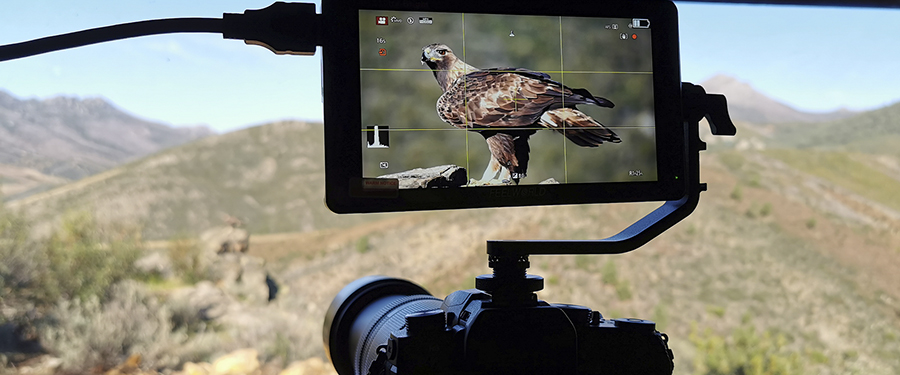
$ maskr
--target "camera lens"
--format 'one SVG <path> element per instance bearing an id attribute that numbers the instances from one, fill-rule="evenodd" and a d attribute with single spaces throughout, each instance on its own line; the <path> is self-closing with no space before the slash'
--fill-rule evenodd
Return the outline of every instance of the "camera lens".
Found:
<path id="1" fill-rule="evenodd" d="M 339 292 L 327 310 L 323 330 L 323 339 L 326 351 L 339 375 L 359 375 L 367 373 L 369 367 L 376 358 L 378 346 L 386 344 L 392 332 L 400 331 L 406 321 L 406 315 L 440 308 L 443 301 L 434 297 L 419 285 L 405 280 L 380 276 L 368 276 L 351 282 Z"/>

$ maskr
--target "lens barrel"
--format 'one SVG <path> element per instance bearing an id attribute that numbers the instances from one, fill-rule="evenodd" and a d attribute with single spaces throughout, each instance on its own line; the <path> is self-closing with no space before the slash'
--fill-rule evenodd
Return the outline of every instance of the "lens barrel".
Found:
<path id="1" fill-rule="evenodd" d="M 323 339 L 326 352 L 340 375 L 359 375 L 366 374 L 371 363 L 376 359 L 378 346 L 386 344 L 392 332 L 399 331 L 406 323 L 406 315 L 440 308 L 444 300 L 434 297 L 422 287 L 410 281 L 382 276 L 368 276 L 353 281 L 339 292 L 327 310 L 323 330 Z"/>

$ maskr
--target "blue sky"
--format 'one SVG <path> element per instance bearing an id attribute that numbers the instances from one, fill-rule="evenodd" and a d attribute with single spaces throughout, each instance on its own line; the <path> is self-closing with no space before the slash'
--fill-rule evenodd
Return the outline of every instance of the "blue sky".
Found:
<path id="1" fill-rule="evenodd" d="M 103 97 L 137 116 L 176 125 L 208 124 L 220 132 L 286 118 L 321 120 L 320 57 L 277 56 L 264 49 L 212 34 L 179 34 L 135 38 L 0 63 L 0 88 L 23 98 L 44 98 L 54 96 Z M 679 3 L 683 80 L 698 83 L 718 73 L 735 76 L 768 95 L 803 110 L 824 111 L 845 107 L 860 110 L 880 107 L 900 100 L 900 10 L 716 5 Z M 86 0 L 4 0 L 0 20 L 0 45 L 111 24 L 157 18 L 178 17 L 220 17 L 223 12 L 236 13 L 269 5 L 274 0 Z"/>

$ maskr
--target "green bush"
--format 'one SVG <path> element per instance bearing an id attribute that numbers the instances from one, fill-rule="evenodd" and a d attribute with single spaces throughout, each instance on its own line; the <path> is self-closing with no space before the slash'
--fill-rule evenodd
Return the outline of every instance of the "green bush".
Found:
<path id="1" fill-rule="evenodd" d="M 736 201 L 741 201 L 743 196 L 743 194 L 742 189 L 740 185 L 736 185 L 730 194 L 730 198 Z"/>
<path id="2" fill-rule="evenodd" d="M 710 314 L 715 316 L 721 318 L 725 315 L 726 311 L 726 308 L 722 306 L 717 306 L 711 305 L 706 307 L 706 311 Z"/>
<path id="3" fill-rule="evenodd" d="M 208 358 L 220 345 L 211 334 L 199 334 L 175 327 L 172 320 L 172 311 L 133 281 L 124 281 L 111 286 L 106 302 L 101 302 L 98 296 L 91 296 L 86 299 L 60 300 L 40 327 L 42 342 L 47 349 L 62 360 L 61 370 L 70 373 L 87 373 L 91 371 L 111 369 L 133 354 L 142 354 L 142 368 L 173 368 L 186 361 Z"/>
<path id="4" fill-rule="evenodd" d="M 100 228 L 89 214 L 81 213 L 68 214 L 64 216 L 61 227 L 47 239 L 40 240 L 32 237 L 30 223 L 21 216 L 0 209 L 0 266 L 0 308 L 7 312 L 5 316 L 20 328 L 30 330 L 41 324 L 47 313 L 62 301 L 78 300 L 87 301 L 93 298 L 102 301 L 107 299 L 111 286 L 117 282 L 135 275 L 134 263 L 140 248 L 139 235 L 135 231 L 119 228 Z"/>
<path id="5" fill-rule="evenodd" d="M 612 260 L 608 260 L 604 265 L 601 271 L 602 276 L 602 280 L 605 284 L 614 285 L 618 283 L 617 270 L 615 264 Z"/>
<path id="6" fill-rule="evenodd" d="M 615 264 L 611 259 L 604 264 L 601 270 L 601 279 L 605 284 L 612 285 L 615 289 L 618 298 L 623 301 L 628 300 L 632 298 L 632 293 L 630 285 L 627 280 L 619 280 L 617 269 Z"/>
<path id="7" fill-rule="evenodd" d="M 26 221 L 18 215 L 7 212 L 0 208 L 0 269 L 0 307 L 12 308 L 16 310 L 31 309 L 41 309 L 54 303 L 57 297 L 56 288 L 47 288 L 56 281 L 50 271 L 50 261 L 44 248 L 38 243 L 29 238 L 30 227 Z"/>
<path id="8" fill-rule="evenodd" d="M 55 285 L 44 285 L 64 299 L 77 299 L 85 300 L 93 296 L 105 299 L 111 285 L 121 280 L 137 276 L 134 263 L 140 252 L 140 236 L 134 232 L 123 228 L 102 228 L 98 226 L 91 215 L 85 212 L 74 212 L 65 215 L 60 229 L 47 241 L 46 248 L 51 273 L 50 278 L 55 279 Z"/>
<path id="9" fill-rule="evenodd" d="M 773 209 L 771 203 L 766 202 L 760 206 L 753 202 L 750 207 L 745 211 L 745 216 L 752 219 L 759 217 L 765 217 L 771 214 Z"/>
<path id="10" fill-rule="evenodd" d="M 817 223 L 816 219 L 814 218 L 810 218 L 806 220 L 805 224 L 808 229 L 813 229 L 816 227 Z"/>
<path id="11" fill-rule="evenodd" d="M 261 359 L 281 358 L 285 363 L 310 355 L 313 345 L 294 329 L 296 321 L 272 312 L 258 329 L 246 329 L 242 326 L 226 329 L 197 315 L 196 307 L 175 301 L 168 301 L 139 282 L 150 276 L 138 273 L 133 264 L 141 251 L 140 232 L 126 228 L 100 225 L 88 213 L 69 213 L 64 216 L 58 229 L 46 239 L 33 239 L 28 221 L 0 209 L 0 308 L 5 318 L 13 318 L 15 326 L 27 328 L 43 349 L 62 361 L 58 371 L 62 373 L 100 373 L 117 365 L 133 354 L 140 354 L 143 359 L 141 367 L 145 369 L 175 369 L 187 361 L 208 361 L 213 355 L 244 347 L 262 348 Z M 174 240 L 169 252 L 173 260 L 173 268 L 187 281 L 203 262 L 194 240 Z M 14 366 L 26 358 L 11 357 L 0 353 L 0 374 L 8 364 Z"/>
<path id="12" fill-rule="evenodd" d="M 698 349 L 698 353 L 694 360 L 695 374 L 706 375 L 784 375 L 802 373 L 801 358 L 797 352 L 790 350 L 787 346 L 787 339 L 784 335 L 769 331 L 758 333 L 754 327 L 747 322 L 726 337 L 720 336 L 707 329 L 702 333 L 697 332 L 696 326 L 692 328 L 689 339 Z"/>
<path id="13" fill-rule="evenodd" d="M 662 304 L 658 304 L 654 309 L 652 319 L 656 324 L 659 330 L 662 331 L 668 327 L 669 319 L 669 315 L 667 311 L 666 306 Z"/>
<path id="14" fill-rule="evenodd" d="M 583 255 L 576 255 L 575 258 L 575 266 L 580 269 L 585 270 L 589 270 L 592 264 L 593 264 L 593 260 L 590 256 L 581 254 Z"/>
<path id="15" fill-rule="evenodd" d="M 369 251 L 370 250 L 369 237 L 367 236 L 363 236 L 358 239 L 355 245 L 356 251 L 359 253 L 365 253 Z"/>
<path id="16" fill-rule="evenodd" d="M 173 271 L 186 283 L 191 284 L 195 284 L 200 281 L 210 278 L 205 265 L 201 261 L 201 250 L 196 240 L 182 235 L 171 240 L 168 255 L 172 262 Z"/>
<path id="17" fill-rule="evenodd" d="M 627 281 L 622 280 L 618 283 L 615 286 L 616 293 L 619 300 L 626 301 L 632 299 L 632 293 L 630 285 Z"/>

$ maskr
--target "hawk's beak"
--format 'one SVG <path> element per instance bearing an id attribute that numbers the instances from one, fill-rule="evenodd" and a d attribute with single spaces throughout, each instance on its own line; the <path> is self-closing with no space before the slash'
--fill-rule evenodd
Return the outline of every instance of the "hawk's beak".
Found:
<path id="1" fill-rule="evenodd" d="M 421 58 L 421 63 L 424 65 L 428 60 L 429 62 L 429 56 L 431 52 L 431 50 L 430 48 L 426 48 L 425 50 L 424 48 Z"/>

